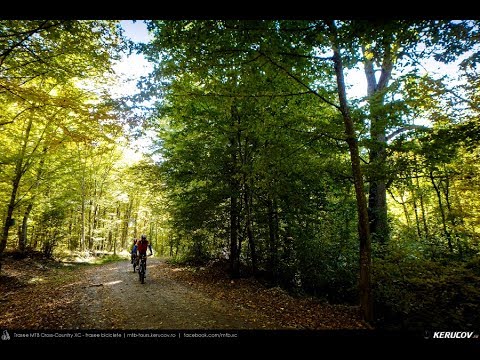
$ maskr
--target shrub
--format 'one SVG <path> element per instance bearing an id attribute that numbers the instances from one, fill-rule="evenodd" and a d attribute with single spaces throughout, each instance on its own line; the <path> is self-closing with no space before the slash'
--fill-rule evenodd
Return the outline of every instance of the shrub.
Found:
<path id="1" fill-rule="evenodd" d="M 407 257 L 397 253 L 375 261 L 373 277 L 375 306 L 378 327 L 392 329 L 419 330 L 432 329 L 480 329 L 480 262 L 478 258 L 467 263 L 450 261 L 446 263 L 418 258 Z"/>

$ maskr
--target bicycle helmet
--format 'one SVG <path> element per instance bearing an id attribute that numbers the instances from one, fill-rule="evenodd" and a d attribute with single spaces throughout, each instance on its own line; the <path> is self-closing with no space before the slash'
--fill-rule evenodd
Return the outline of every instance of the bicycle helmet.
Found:
<path id="1" fill-rule="evenodd" d="M 146 240 L 146 238 L 147 238 L 145 234 L 142 234 L 141 237 L 142 240 Z"/>

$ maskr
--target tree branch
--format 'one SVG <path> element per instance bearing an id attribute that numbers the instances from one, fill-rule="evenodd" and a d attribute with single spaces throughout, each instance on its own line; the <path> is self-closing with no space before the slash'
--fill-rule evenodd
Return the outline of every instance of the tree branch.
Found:
<path id="1" fill-rule="evenodd" d="M 363 45 L 362 48 L 362 52 L 364 56 L 364 70 L 367 82 L 367 93 L 369 97 L 373 95 L 375 93 L 377 84 L 376 83 L 375 73 L 373 65 L 373 61 L 369 59 L 368 58 L 366 54 L 367 50 Z"/>
<path id="2" fill-rule="evenodd" d="M 391 41 L 388 41 L 388 43 L 386 43 L 384 55 L 381 66 L 382 68 L 379 80 L 378 81 L 376 91 L 380 91 L 384 90 L 387 86 L 390 79 L 393 68 L 392 56 L 391 51 Z"/>
<path id="3" fill-rule="evenodd" d="M 29 106 L 31 107 L 27 107 L 19 112 L 13 117 L 11 121 L 7 121 L 7 122 L 0 123 L 0 127 L 1 125 L 5 125 L 11 123 L 12 123 L 22 114 L 26 111 L 28 110 L 32 110 L 39 107 L 40 106 Z"/>
<path id="4" fill-rule="evenodd" d="M 237 31 L 245 31 L 249 32 L 251 31 L 272 32 L 277 33 L 278 31 L 283 32 L 303 32 L 307 31 L 314 30 L 316 26 L 316 24 L 312 24 L 312 25 L 306 27 L 290 28 L 283 28 L 283 27 L 278 30 L 276 29 L 265 27 L 246 27 L 238 25 L 229 25 L 228 23 L 224 23 L 224 25 L 225 29 Z"/>
<path id="5" fill-rule="evenodd" d="M 316 91 L 306 84 L 300 79 L 296 76 L 291 73 L 285 68 L 281 65 L 277 63 L 266 54 L 266 53 L 259 51 L 260 55 L 261 54 L 267 59 L 275 66 L 284 71 L 287 75 L 293 79 L 298 83 L 307 89 L 313 94 L 319 98 L 326 103 L 334 107 L 338 110 L 340 111 L 341 110 L 340 106 L 339 106 L 325 98 Z"/>
<path id="6" fill-rule="evenodd" d="M 322 133 L 320 132 L 303 130 L 291 128 L 285 125 L 272 125 L 271 127 L 279 128 L 284 129 L 295 132 L 305 134 L 323 137 L 333 140 L 338 142 L 338 141 L 342 142 L 347 141 L 345 140 L 347 139 L 343 138 L 336 137 L 327 133 Z"/>
<path id="7" fill-rule="evenodd" d="M 467 99 L 458 94 L 454 89 L 445 87 L 444 90 L 445 91 L 448 93 L 452 94 L 454 97 L 466 103 L 472 108 L 476 110 L 480 110 L 480 106 L 475 104 L 472 100 Z"/>
<path id="8" fill-rule="evenodd" d="M 413 130 L 421 130 L 425 131 L 429 130 L 429 128 L 425 126 L 419 125 L 407 125 L 397 130 L 386 136 L 386 140 L 388 141 L 392 139 L 394 137 L 406 131 Z"/>
<path id="9" fill-rule="evenodd" d="M 359 159 L 365 164 L 367 165 L 371 163 L 367 161 L 363 158 L 363 157 L 359 155 Z"/>
<path id="10" fill-rule="evenodd" d="M 45 20 L 38 28 L 31 30 L 7 34 L 4 34 L 0 35 L 0 38 L 6 38 L 16 36 L 27 35 L 32 35 L 32 34 L 41 30 L 44 30 L 54 26 L 58 25 L 63 21 L 56 23 L 54 23 L 48 26 L 45 26 L 46 23 L 48 23 L 48 20 Z"/>
<path id="11" fill-rule="evenodd" d="M 389 189 L 387 189 L 387 191 L 394 201 L 401 205 L 405 205 L 405 202 L 401 202 L 394 197 L 396 196 L 394 196 L 392 191 Z"/>
<path id="12" fill-rule="evenodd" d="M 279 52 L 275 53 L 272 54 L 275 54 L 287 56 L 305 58 L 319 60 L 325 61 L 329 61 L 333 60 L 333 57 L 324 57 L 312 55 L 308 55 L 295 53 L 285 52 Z"/>
<path id="13" fill-rule="evenodd" d="M 48 20 L 45 20 L 38 28 L 31 30 L 26 33 L 24 37 L 23 37 L 18 41 L 14 44 L 5 50 L 0 56 L 0 68 L 7 57 L 16 47 L 20 46 L 30 37 L 34 34 L 44 29 L 46 24 L 48 23 Z"/>
<path id="14" fill-rule="evenodd" d="M 288 93 L 270 94 L 234 94 L 236 93 L 229 94 L 215 93 L 211 92 L 207 93 L 187 93 L 175 95 L 171 95 L 174 96 L 192 96 L 213 97 L 217 96 L 220 97 L 233 97 L 231 98 L 240 97 L 254 98 L 261 97 L 288 97 L 293 96 L 304 95 L 312 93 L 311 91 L 305 91 L 303 92 Z"/>
<path id="15" fill-rule="evenodd" d="M 2 84 L 0 84 L 0 88 L 2 88 L 4 89 L 8 92 L 17 97 L 30 104 L 30 103 L 27 99 L 16 93 L 11 89 L 6 86 Z"/>

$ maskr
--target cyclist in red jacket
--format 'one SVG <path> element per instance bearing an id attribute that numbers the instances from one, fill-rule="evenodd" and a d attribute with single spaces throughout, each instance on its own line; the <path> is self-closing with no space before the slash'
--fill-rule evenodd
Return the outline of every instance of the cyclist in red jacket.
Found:
<path id="1" fill-rule="evenodd" d="M 141 237 L 141 238 L 137 243 L 138 258 L 140 259 L 142 256 L 142 255 L 146 256 L 147 249 L 149 249 L 150 253 L 150 255 L 153 255 L 151 244 L 147 241 L 146 235 L 142 234 Z"/>

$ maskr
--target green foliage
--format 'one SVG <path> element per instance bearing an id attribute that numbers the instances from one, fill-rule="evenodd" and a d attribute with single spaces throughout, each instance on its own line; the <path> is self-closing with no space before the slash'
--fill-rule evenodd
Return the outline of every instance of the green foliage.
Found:
<path id="1" fill-rule="evenodd" d="M 331 239 L 323 238 L 311 240 L 301 245 L 298 254 L 299 271 L 301 284 L 301 289 L 305 292 L 326 299 L 331 303 L 343 303 L 356 304 L 358 300 L 357 276 L 358 272 L 358 253 L 354 236 L 349 239 L 350 244 L 341 244 L 328 241 Z"/>
<path id="2" fill-rule="evenodd" d="M 52 257 L 54 248 L 58 245 L 58 243 L 64 236 L 62 224 L 65 219 L 65 213 L 60 209 L 56 208 L 52 208 L 43 212 L 40 220 L 43 231 L 40 235 L 43 239 L 42 251 L 46 257 Z"/>
<path id="3" fill-rule="evenodd" d="M 434 261 L 413 255 L 411 251 L 399 249 L 390 249 L 387 257 L 374 261 L 374 290 L 376 302 L 377 325 L 383 328 L 422 331 L 426 329 L 456 329 L 470 330 L 478 328 L 480 324 L 480 287 L 479 261 L 478 257 L 468 262 L 444 261 Z"/>
<path id="4" fill-rule="evenodd" d="M 33 248 L 41 248 L 50 257 L 55 248 L 88 251 L 99 250 L 116 252 L 130 246 L 130 239 L 146 232 L 154 247 L 161 244 L 164 234 L 159 225 L 158 202 L 145 200 L 152 197 L 145 185 L 128 165 L 129 160 L 121 151 L 129 145 L 124 133 L 125 119 L 124 107 L 111 97 L 107 88 L 112 82 L 112 65 L 125 47 L 118 21 L 102 20 L 1 20 L 0 25 L 0 102 L 0 212 L 3 224 L 15 222 L 19 227 L 23 221 L 27 223 L 26 244 Z M 5 245 L 16 248 L 21 235 L 17 227 L 5 226 L 0 243 L 0 254 Z"/>
<path id="5" fill-rule="evenodd" d="M 231 242 L 235 240 L 244 275 L 255 273 L 287 288 L 316 295 L 334 302 L 355 302 L 359 269 L 355 203 L 351 181 L 351 168 L 341 117 L 334 105 L 337 97 L 328 24 L 323 21 L 151 21 L 147 24 L 155 40 L 139 48 L 155 66 L 154 71 L 141 85 L 143 97 L 164 94 L 148 124 L 162 140 L 158 150 L 163 160 L 156 170 L 152 169 L 152 186 L 165 192 L 170 254 L 177 259 L 199 262 L 232 253 Z M 476 117 L 462 109 L 463 102 L 453 95 L 445 80 L 425 73 L 419 64 L 431 56 L 442 54 L 441 61 L 450 62 L 470 48 L 476 32 L 476 22 L 378 20 L 374 21 L 336 21 L 340 50 L 346 69 L 363 67 L 370 61 L 373 69 L 383 68 L 383 86 L 369 94 L 369 99 L 351 99 L 351 111 L 358 136 L 365 174 L 369 184 L 380 181 L 386 184 L 391 245 L 374 249 L 379 316 L 391 321 L 389 313 L 407 313 L 402 319 L 414 323 L 418 314 L 410 301 L 421 294 L 420 283 L 428 278 L 408 273 L 407 280 L 396 286 L 400 274 L 388 271 L 399 258 L 420 273 L 445 270 L 438 261 L 453 262 L 457 268 L 477 255 L 478 223 L 466 208 L 477 209 L 476 167 L 473 163 L 478 146 Z M 472 57 L 464 66 L 471 86 L 466 88 L 471 99 L 475 99 L 476 80 Z M 447 271 L 443 279 L 430 287 L 450 292 L 456 275 Z M 475 293 L 465 284 L 462 298 L 446 297 L 446 304 L 473 299 Z M 434 128 L 415 126 L 417 119 L 430 119 Z M 406 295 L 405 301 L 393 302 L 396 295 Z M 468 199 L 461 198 L 461 190 L 469 193 Z M 431 304 L 418 305 L 424 309 L 431 308 Z M 394 244 L 401 244 L 402 250 L 396 249 Z"/>
<path id="6" fill-rule="evenodd" d="M 26 219 L 28 245 L 52 256 L 54 249 L 114 253 L 101 261 L 117 261 L 119 250 L 130 248 L 132 239 L 145 233 L 157 252 L 170 256 L 173 261 L 199 265 L 218 258 L 228 258 L 238 265 L 242 276 L 254 275 L 297 292 L 312 294 L 336 303 L 356 303 L 359 266 L 356 204 L 352 181 L 351 162 L 338 102 L 337 85 L 332 59 L 332 35 L 327 21 L 256 20 L 147 21 L 153 40 L 136 48 L 154 64 L 154 71 L 140 82 L 138 100 L 156 99 L 155 108 L 141 125 L 150 134 L 154 133 L 155 160 L 146 158 L 135 164 L 120 150 L 129 146 L 124 134 L 125 121 L 133 115 L 106 94 L 112 62 L 124 47 L 116 21 L 32 20 L 1 20 L 0 29 L 0 113 L 0 212 L 3 223 L 18 228 L 8 226 L 0 246 L 16 247 L 22 235 L 19 226 Z M 336 20 L 339 50 L 346 71 L 371 68 L 376 85 L 370 84 L 367 98 L 348 99 L 367 185 L 384 184 L 387 193 L 389 240 L 386 245 L 373 244 L 374 286 L 379 327 L 413 329 L 478 327 L 480 212 L 478 93 L 478 21 L 437 20 Z M 463 58 L 457 84 L 423 71 L 421 64 L 433 57 L 448 63 Z M 370 196 L 372 214 L 384 194 L 379 192 Z M 431 123 L 427 126 L 417 127 L 418 120 Z"/>

